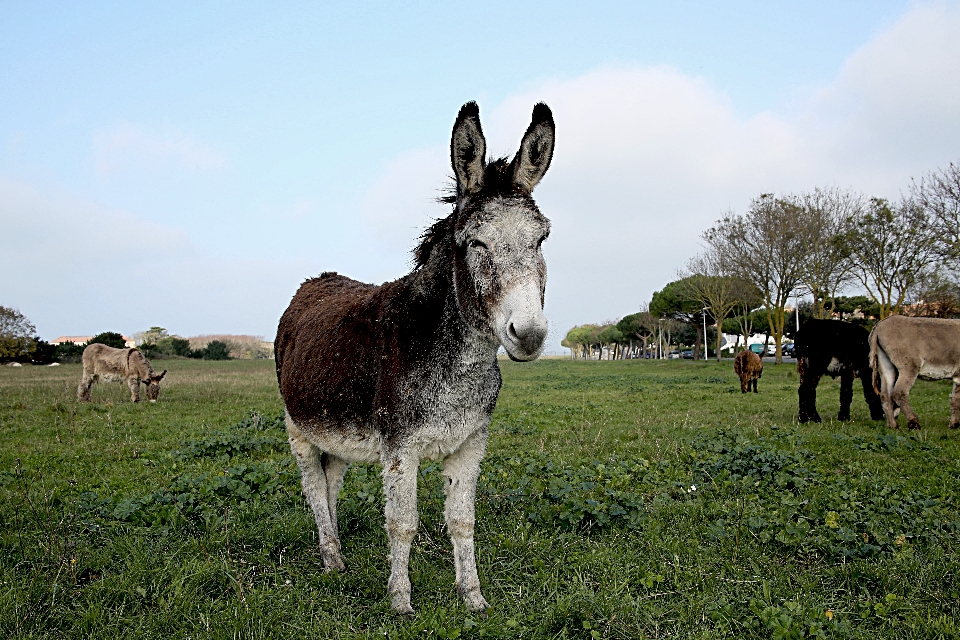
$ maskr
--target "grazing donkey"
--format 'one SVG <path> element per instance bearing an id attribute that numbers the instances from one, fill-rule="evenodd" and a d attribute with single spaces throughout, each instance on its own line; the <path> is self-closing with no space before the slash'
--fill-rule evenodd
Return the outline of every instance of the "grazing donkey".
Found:
<path id="1" fill-rule="evenodd" d="M 741 383 L 741 390 L 745 395 L 750 389 L 752 383 L 752 391 L 757 394 L 757 381 L 762 375 L 763 365 L 762 360 L 759 355 L 748 349 L 737 354 L 734 363 L 734 367 L 735 373 L 739 376 Z"/>
<path id="2" fill-rule="evenodd" d="M 883 419 L 883 412 L 879 398 L 873 388 L 870 374 L 868 333 L 863 327 L 842 321 L 811 319 L 804 323 L 796 335 L 795 348 L 800 384 L 798 389 L 799 403 L 799 422 L 822 422 L 816 407 L 816 389 L 824 373 L 834 378 L 841 376 L 840 409 L 837 418 L 841 421 L 850 420 L 850 411 L 853 395 L 853 381 L 856 376 L 861 380 L 865 400 L 869 407 L 872 420 Z"/>
<path id="3" fill-rule="evenodd" d="M 481 593 L 474 553 L 475 490 L 488 436 L 488 427 L 502 381 L 496 355 L 501 344 L 513 361 L 529 361 L 538 358 L 548 331 L 543 309 L 546 269 L 541 247 L 549 232 L 549 223 L 530 196 L 550 165 L 556 131 L 550 109 L 543 103 L 534 106 L 531 123 L 514 158 L 485 161 L 486 146 L 475 102 L 462 106 L 452 130 L 451 157 L 457 191 L 446 200 L 454 205 L 452 213 L 426 229 L 415 252 L 415 269 L 399 280 L 374 287 L 330 272 L 303 283 L 280 320 L 275 346 L 278 381 L 286 409 L 286 423 L 292 451 L 301 471 L 303 491 L 316 517 L 322 559 L 327 570 L 344 569 L 337 525 L 337 497 L 349 462 L 380 462 L 383 467 L 386 527 L 390 545 L 391 572 L 387 587 L 395 610 L 412 614 L 408 561 L 418 522 L 416 500 L 418 465 L 423 458 L 442 459 L 445 482 L 445 522 L 453 543 L 456 587 L 469 610 L 483 611 L 488 605 Z"/>
<path id="4" fill-rule="evenodd" d="M 83 373 L 77 392 L 79 402 L 91 402 L 91 386 L 100 379 L 105 381 L 126 382 L 131 392 L 131 401 L 137 403 L 140 399 L 140 382 L 146 385 L 147 398 L 152 402 L 157 402 L 160 390 L 160 382 L 166 374 L 166 370 L 157 375 L 148 361 L 137 348 L 116 349 L 99 343 L 87 345 L 82 355 Z"/>
<path id="5" fill-rule="evenodd" d="M 909 404 L 909 392 L 918 377 L 931 380 L 952 379 L 954 384 L 950 397 L 951 413 L 950 428 L 960 428 L 960 320 L 891 316 L 879 322 L 870 334 L 870 359 L 873 370 L 873 386 L 880 396 L 888 428 L 898 429 L 897 416 L 901 409 L 907 419 L 909 429 L 920 429 L 917 416 Z"/>

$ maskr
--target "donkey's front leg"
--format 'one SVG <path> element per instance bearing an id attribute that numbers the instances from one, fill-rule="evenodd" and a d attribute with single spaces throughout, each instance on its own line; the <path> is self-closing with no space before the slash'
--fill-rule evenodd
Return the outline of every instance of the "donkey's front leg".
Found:
<path id="1" fill-rule="evenodd" d="M 487 435 L 485 431 L 472 434 L 458 449 L 443 461 L 443 474 L 447 480 L 445 484 L 445 520 L 452 542 L 454 554 L 456 588 L 465 601 L 466 608 L 471 611 L 483 611 L 489 606 L 481 593 L 476 564 L 474 543 L 475 509 L 475 496 L 481 461 L 485 452 Z"/>
<path id="2" fill-rule="evenodd" d="M 140 379 L 136 377 L 131 377 L 127 379 L 127 384 L 129 389 L 131 393 L 131 401 L 134 403 L 138 403 L 140 400 Z"/>
<path id="3" fill-rule="evenodd" d="M 408 568 L 411 544 L 418 526 L 417 499 L 417 476 L 420 457 L 410 451 L 400 450 L 382 454 L 385 501 L 386 529 L 389 537 L 391 570 L 388 586 L 392 607 L 400 613 L 409 614 L 414 613 L 411 603 L 411 585 L 408 573 Z"/>

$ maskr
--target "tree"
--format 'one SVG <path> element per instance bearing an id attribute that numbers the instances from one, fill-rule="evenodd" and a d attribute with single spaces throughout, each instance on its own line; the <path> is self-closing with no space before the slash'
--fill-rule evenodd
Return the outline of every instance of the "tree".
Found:
<path id="1" fill-rule="evenodd" d="M 730 274 L 730 270 L 715 248 L 708 248 L 707 250 L 688 261 L 686 277 L 681 280 L 687 292 L 687 296 L 697 301 L 698 305 L 708 308 L 717 327 L 716 338 L 716 356 L 718 363 L 721 359 L 722 323 L 738 305 L 738 296 L 742 288 L 741 279 Z"/>
<path id="2" fill-rule="evenodd" d="M 0 360 L 12 360 L 28 358 L 34 352 L 36 345 L 35 337 L 36 328 L 19 310 L 0 306 Z"/>
<path id="3" fill-rule="evenodd" d="M 934 272 L 921 279 L 918 285 L 916 301 L 904 309 L 905 315 L 939 318 L 955 318 L 960 317 L 960 284 L 944 276 L 940 273 Z"/>
<path id="4" fill-rule="evenodd" d="M 856 218 L 845 239 L 855 260 L 854 273 L 869 295 L 878 304 L 880 319 L 902 312 L 902 306 L 907 297 L 929 273 L 938 256 L 939 242 L 936 228 L 924 208 L 915 200 L 903 199 L 894 207 L 885 199 L 873 198 L 865 209 Z"/>
<path id="5" fill-rule="evenodd" d="M 845 240 L 853 222 L 863 207 L 863 196 L 835 188 L 817 188 L 811 192 L 802 194 L 799 198 L 809 239 L 800 282 L 805 290 L 813 296 L 813 318 L 828 319 L 833 313 L 834 299 L 839 291 L 853 279 L 850 249 Z"/>
<path id="6" fill-rule="evenodd" d="M 755 285 L 744 279 L 738 277 L 736 293 L 737 304 L 735 309 L 739 314 L 736 318 L 739 332 L 744 341 L 744 348 L 746 348 L 749 337 L 753 335 L 756 318 L 756 310 L 761 307 L 762 299 L 759 291 Z"/>
<path id="7" fill-rule="evenodd" d="M 626 338 L 632 341 L 633 338 L 639 339 L 642 343 L 641 357 L 646 357 L 647 344 L 649 339 L 655 335 L 658 329 L 658 319 L 648 311 L 648 305 L 644 305 L 640 312 L 628 315 L 623 318 L 617 323 L 617 327 Z"/>
<path id="8" fill-rule="evenodd" d="M 609 323 L 604 325 L 597 335 L 597 339 L 601 347 L 601 358 L 602 356 L 602 346 L 607 345 L 610 359 L 616 359 L 616 348 L 623 340 L 624 336 L 622 332 L 618 329 L 616 324 Z"/>
<path id="9" fill-rule="evenodd" d="M 144 331 L 137 332 L 133 335 L 138 345 L 146 345 L 148 349 L 151 345 L 155 345 L 163 338 L 167 337 L 169 334 L 165 328 L 157 326 L 153 326 L 149 329 Z"/>
<path id="10" fill-rule="evenodd" d="M 705 242 L 722 257 L 735 274 L 753 284 L 760 293 L 776 345 L 776 363 L 782 363 L 782 339 L 784 332 L 787 300 L 800 283 L 804 273 L 806 252 L 810 244 L 810 226 L 805 222 L 803 207 L 797 198 L 790 196 L 778 198 L 770 194 L 764 194 L 752 200 L 746 215 L 727 214 L 702 235 Z"/>
<path id="11" fill-rule="evenodd" d="M 592 357 L 592 345 L 596 344 L 596 337 L 600 329 L 597 325 L 589 324 L 588 325 L 576 326 L 568 332 L 562 343 L 566 347 L 571 348 L 573 358 L 582 355 L 583 358 Z"/>
<path id="12" fill-rule="evenodd" d="M 699 359 L 702 328 L 701 328 L 703 304 L 691 297 L 689 288 L 684 278 L 669 283 L 660 291 L 654 292 L 649 307 L 650 312 L 658 317 L 667 318 L 684 324 L 692 328 L 695 333 L 694 358 Z"/>
<path id="13" fill-rule="evenodd" d="M 121 349 L 126 348 L 126 342 L 120 333 L 112 332 L 103 332 L 91 338 L 87 343 L 88 345 L 96 343 L 103 344 L 114 348 Z"/>
<path id="14" fill-rule="evenodd" d="M 960 164 L 951 163 L 947 169 L 932 172 L 923 177 L 919 184 L 913 183 L 911 190 L 912 199 L 927 211 L 937 239 L 937 249 L 942 258 L 955 264 L 960 258 Z"/>

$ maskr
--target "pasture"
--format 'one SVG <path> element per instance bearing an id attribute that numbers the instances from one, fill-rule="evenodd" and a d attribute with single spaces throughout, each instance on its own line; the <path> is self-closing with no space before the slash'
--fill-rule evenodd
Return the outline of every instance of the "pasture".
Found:
<path id="1" fill-rule="evenodd" d="M 854 396 L 851 423 L 837 423 L 839 384 L 826 378 L 817 393 L 823 423 L 797 425 L 797 375 L 794 366 L 766 364 L 757 394 L 742 395 L 731 362 L 635 361 L 593 362 L 548 359 L 528 364 L 501 362 L 504 380 L 478 491 L 476 544 L 480 581 L 492 607 L 487 618 L 468 613 L 454 590 L 451 546 L 443 527 L 442 490 L 437 464 L 422 464 L 419 491 L 420 526 L 410 561 L 415 617 L 394 614 L 385 590 L 389 567 L 379 468 L 351 466 L 341 495 L 340 527 L 347 572 L 324 574 L 312 515 L 303 498 L 280 418 L 281 405 L 272 361 L 166 361 L 154 364 L 169 370 L 158 403 L 134 405 L 122 384 L 97 384 L 90 406 L 74 400 L 81 366 L 0 368 L 0 637 L 275 638 L 335 637 L 540 638 L 956 638 L 960 608 L 960 432 L 947 429 L 949 382 L 918 382 L 910 396 L 924 430 L 891 432 L 870 418 L 861 393 Z"/>

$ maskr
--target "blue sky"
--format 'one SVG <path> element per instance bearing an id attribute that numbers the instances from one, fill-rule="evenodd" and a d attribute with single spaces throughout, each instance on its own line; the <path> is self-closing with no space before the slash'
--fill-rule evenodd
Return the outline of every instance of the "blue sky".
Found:
<path id="1" fill-rule="evenodd" d="M 111 330 L 130 333 L 158 324 L 182 335 L 225 332 L 273 335 L 276 321 L 302 279 L 328 269 L 376 283 L 403 275 L 418 229 L 446 210 L 430 201 L 447 178 L 446 147 L 456 110 L 467 100 L 477 100 L 492 153 L 513 154 L 535 101 L 546 100 L 555 110 L 558 139 L 555 164 L 535 195 L 555 227 L 547 248 L 552 349 L 572 324 L 613 319 L 636 310 L 697 251 L 697 234 L 727 209 L 743 210 L 753 195 L 835 185 L 893 198 L 920 174 L 960 159 L 960 19 L 957 3 L 484 3 L 481 8 L 450 3 L 344 3 L 263 5 L 171 3 L 161 5 L 0 3 L 0 277 L 0 304 L 19 308 L 46 338 Z"/>

